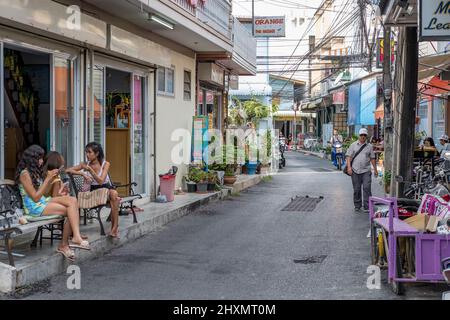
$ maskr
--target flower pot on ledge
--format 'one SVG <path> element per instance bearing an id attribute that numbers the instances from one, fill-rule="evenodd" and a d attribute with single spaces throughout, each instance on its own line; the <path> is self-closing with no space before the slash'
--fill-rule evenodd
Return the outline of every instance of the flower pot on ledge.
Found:
<path id="1" fill-rule="evenodd" d="M 227 185 L 232 185 L 236 182 L 237 178 L 236 176 L 225 176 L 224 179 L 224 184 Z"/>

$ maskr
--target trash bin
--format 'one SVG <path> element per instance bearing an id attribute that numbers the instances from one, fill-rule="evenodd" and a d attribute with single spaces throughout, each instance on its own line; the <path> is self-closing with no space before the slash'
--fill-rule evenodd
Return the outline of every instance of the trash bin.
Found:
<path id="1" fill-rule="evenodd" d="M 160 175 L 160 191 L 161 195 L 165 195 L 167 199 L 168 203 L 174 201 L 174 193 L 175 187 L 176 175 L 164 174 L 166 175 Z"/>

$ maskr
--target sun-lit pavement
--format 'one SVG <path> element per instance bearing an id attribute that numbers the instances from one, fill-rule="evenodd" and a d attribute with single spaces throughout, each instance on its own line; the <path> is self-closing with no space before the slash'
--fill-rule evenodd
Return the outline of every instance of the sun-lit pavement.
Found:
<path id="1" fill-rule="evenodd" d="M 61 275 L 41 284 L 18 298 L 39 299 L 398 299 L 391 291 L 383 275 L 381 290 L 369 290 L 366 285 L 370 260 L 367 214 L 357 214 L 353 212 L 351 183 L 349 178 L 334 169 L 328 161 L 296 153 L 287 153 L 287 167 L 272 179 L 226 200 L 200 208 L 194 213 L 170 224 L 161 230 L 118 249 L 98 259 L 81 264 L 81 290 L 68 290 L 66 284 L 68 275 Z M 296 195 L 324 196 L 323 200 L 313 212 L 289 212 L 280 210 Z M 405 298 L 416 299 L 430 298 L 438 300 L 444 287 L 436 285 L 413 285 L 407 287 Z M 322 258 L 316 263 L 295 263 L 309 258 Z M 381 190 L 376 180 L 373 189 Z"/>

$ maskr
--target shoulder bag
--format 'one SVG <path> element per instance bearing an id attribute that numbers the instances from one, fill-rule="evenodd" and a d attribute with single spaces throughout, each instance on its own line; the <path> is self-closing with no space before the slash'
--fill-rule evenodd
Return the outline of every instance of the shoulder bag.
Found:
<path id="1" fill-rule="evenodd" d="M 360 147 L 360 148 L 353 157 L 350 164 L 350 167 L 352 167 L 353 162 L 356 158 L 363 150 L 367 145 L 367 143 L 364 144 L 364 145 Z M 343 173 L 349 176 L 351 176 L 348 173 L 348 168 L 347 164 L 348 166 L 347 162 L 343 169 Z"/>

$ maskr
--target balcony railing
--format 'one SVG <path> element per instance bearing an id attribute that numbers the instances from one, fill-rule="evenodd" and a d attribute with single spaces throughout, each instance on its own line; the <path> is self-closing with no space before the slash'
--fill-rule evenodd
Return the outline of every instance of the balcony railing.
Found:
<path id="1" fill-rule="evenodd" d="M 246 28 L 233 16 L 233 41 L 234 51 L 244 59 L 251 64 L 256 66 L 256 54 L 257 44 L 256 40 Z"/>
<path id="2" fill-rule="evenodd" d="M 175 3 L 186 11 L 190 13 L 194 16 L 196 15 L 196 6 L 198 6 L 193 4 L 195 3 L 199 3 L 200 1 L 201 0 L 196 1 L 188 0 L 170 0 Z"/>
<path id="3" fill-rule="evenodd" d="M 231 12 L 231 2 L 228 0 L 208 0 L 204 2 L 200 0 L 197 0 L 199 4 L 196 11 L 196 15 L 199 20 L 215 29 L 215 30 L 229 38 L 231 37 L 232 28 L 230 24 Z"/>

